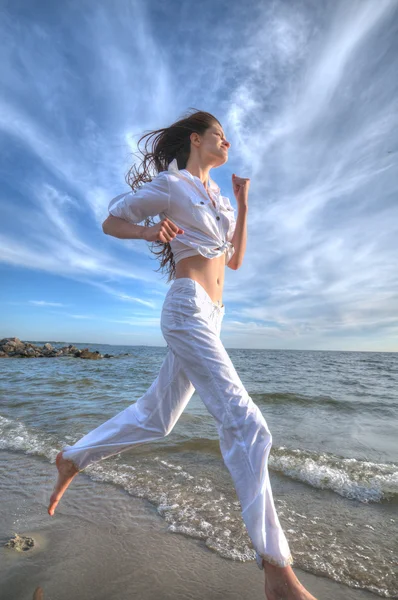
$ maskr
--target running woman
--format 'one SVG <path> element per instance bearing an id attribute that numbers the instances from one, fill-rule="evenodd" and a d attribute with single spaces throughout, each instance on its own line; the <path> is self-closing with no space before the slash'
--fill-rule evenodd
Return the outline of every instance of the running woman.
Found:
<path id="1" fill-rule="evenodd" d="M 272 442 L 272 436 L 263 415 L 244 387 L 220 338 L 221 325 L 225 311 L 222 299 L 225 267 L 236 270 L 241 267 L 246 249 L 249 179 L 232 174 L 232 187 L 237 205 L 237 212 L 209 174 L 210 170 L 226 163 L 230 146 L 220 122 L 211 113 L 195 111 L 168 127 L 145 134 L 138 143 L 147 136 L 141 174 L 132 166 L 126 179 L 132 190 L 115 197 L 109 204 L 109 215 L 103 224 L 103 233 L 122 239 L 141 239 L 153 243 L 172 284 L 166 294 L 161 313 L 161 330 L 169 348 L 157 377 L 141 398 L 84 436 L 73 445 L 66 445 L 56 457 L 58 477 L 47 511 L 53 515 L 63 494 L 75 476 L 90 464 L 116 454 L 133 449 L 135 445 L 157 440 L 170 433 L 196 389 L 217 426 L 222 456 L 232 478 L 242 509 L 242 517 L 256 553 L 257 564 L 265 573 L 265 592 L 267 600 L 316 600 L 297 579 L 292 568 L 293 560 L 275 508 L 268 471 L 268 460 Z M 151 219 L 160 216 L 158 223 Z"/>

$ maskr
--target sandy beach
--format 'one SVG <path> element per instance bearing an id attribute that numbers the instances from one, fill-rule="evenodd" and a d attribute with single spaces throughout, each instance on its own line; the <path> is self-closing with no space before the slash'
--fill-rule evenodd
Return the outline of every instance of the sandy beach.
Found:
<path id="1" fill-rule="evenodd" d="M 133 598 L 139 600 L 165 599 L 181 600 L 218 599 L 235 600 L 264 598 L 263 587 L 263 574 L 254 562 L 241 563 L 225 559 L 207 548 L 202 541 L 169 533 L 163 519 L 148 501 L 133 497 L 120 487 L 93 481 L 83 473 L 79 474 L 65 494 L 53 518 L 47 514 L 47 503 L 55 479 L 55 466 L 40 457 L 5 451 L 0 451 L 0 481 L 2 492 L 0 512 L 1 536 L 0 565 L 0 597 L 4 600 L 31 600 L 36 589 L 41 587 L 44 600 L 69 600 L 74 599 L 101 600 Z M 350 588 L 322 577 L 318 577 L 295 568 L 296 575 L 318 600 L 355 600 L 380 597 L 367 592 Z M 4 543 L 16 533 L 33 537 L 36 547 L 23 553 L 4 548 Z"/>

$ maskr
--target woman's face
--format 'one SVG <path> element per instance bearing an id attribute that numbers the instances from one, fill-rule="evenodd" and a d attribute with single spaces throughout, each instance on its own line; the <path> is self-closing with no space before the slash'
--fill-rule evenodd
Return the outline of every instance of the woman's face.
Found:
<path id="1" fill-rule="evenodd" d="M 228 158 L 228 151 L 231 144 L 226 140 L 224 132 L 221 126 L 217 123 L 213 123 L 205 132 L 201 138 L 201 143 L 199 151 L 203 158 L 208 159 L 212 166 L 217 167 L 227 162 Z"/>

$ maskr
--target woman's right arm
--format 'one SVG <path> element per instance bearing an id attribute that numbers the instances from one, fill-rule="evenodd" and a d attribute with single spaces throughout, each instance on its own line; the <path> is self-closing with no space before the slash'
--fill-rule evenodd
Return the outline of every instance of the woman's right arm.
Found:
<path id="1" fill-rule="evenodd" d="M 141 186 L 135 193 L 131 191 L 120 195 L 110 201 L 108 208 L 109 215 L 102 225 L 104 233 L 120 239 L 143 239 L 149 242 L 160 241 L 165 244 L 178 235 L 185 232 L 165 216 L 160 222 L 152 226 L 142 226 L 138 224 L 150 216 L 154 216 L 159 214 L 168 215 L 170 204 L 170 193 L 169 184 L 166 172 L 161 172 L 157 177 Z"/>
<path id="2" fill-rule="evenodd" d="M 112 199 L 109 204 L 108 209 L 109 215 L 102 225 L 104 233 L 122 239 L 146 239 L 145 234 L 150 228 L 137 224 L 143 221 L 148 217 L 157 215 L 168 211 L 170 204 L 170 192 L 167 172 L 161 172 L 151 182 L 147 182 L 140 186 L 135 192 L 131 190 Z"/>
<path id="3" fill-rule="evenodd" d="M 108 235 L 121 239 L 146 239 L 145 234 L 149 228 L 147 227 L 131 223 L 122 218 L 116 217 L 112 215 L 109 215 L 102 225 L 103 232 Z"/>

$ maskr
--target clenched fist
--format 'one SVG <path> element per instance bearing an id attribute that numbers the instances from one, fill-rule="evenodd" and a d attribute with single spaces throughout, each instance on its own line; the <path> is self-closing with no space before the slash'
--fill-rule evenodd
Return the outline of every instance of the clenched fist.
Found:
<path id="1" fill-rule="evenodd" d="M 148 227 L 145 232 L 144 239 L 149 242 L 159 241 L 163 243 L 167 243 L 171 240 L 175 238 L 177 234 L 183 234 L 184 230 L 180 228 L 174 223 L 166 217 L 160 221 L 160 222 L 153 226 Z"/>
<path id="2" fill-rule="evenodd" d="M 246 205 L 248 200 L 248 195 L 250 184 L 250 178 L 243 178 L 236 176 L 234 173 L 232 176 L 232 182 L 234 195 L 237 201 L 238 205 L 241 203 Z"/>

